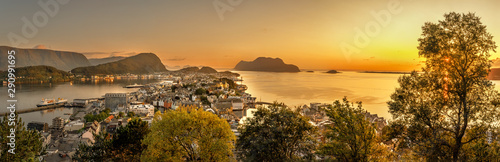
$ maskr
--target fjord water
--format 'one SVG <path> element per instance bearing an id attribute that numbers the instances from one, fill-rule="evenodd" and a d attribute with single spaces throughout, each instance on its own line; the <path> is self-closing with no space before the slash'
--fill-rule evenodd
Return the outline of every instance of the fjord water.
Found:
<path id="1" fill-rule="evenodd" d="M 349 101 L 361 101 L 363 108 L 367 110 L 371 113 L 377 114 L 387 119 L 390 117 L 386 102 L 390 99 L 390 95 L 398 85 L 397 81 L 401 74 L 369 73 L 363 73 L 348 71 L 342 71 L 341 73 L 331 74 L 324 71 L 288 73 L 260 72 L 240 71 L 235 71 L 243 77 L 243 83 L 249 87 L 247 91 L 259 100 L 270 102 L 274 101 L 283 102 L 287 105 L 292 107 L 315 102 L 332 104 L 334 100 L 341 100 L 345 95 Z"/>
<path id="2" fill-rule="evenodd" d="M 16 104 L 16 109 L 19 110 L 33 108 L 44 98 L 54 99 L 61 98 L 67 99 L 71 103 L 73 99 L 94 98 L 105 96 L 105 93 L 120 93 L 136 91 L 138 89 L 131 89 L 123 88 L 124 86 L 136 83 L 139 84 L 145 84 L 153 82 L 158 82 L 158 80 L 116 80 L 112 83 L 108 82 L 72 83 L 74 82 L 54 83 L 32 84 L 24 84 L 16 86 L 16 98 L 18 101 Z M 73 113 L 73 108 L 57 108 L 54 109 L 24 113 L 19 115 L 25 124 L 32 121 L 36 121 L 45 122 L 50 124 L 52 123 L 52 119 L 59 116 L 68 119 L 70 115 L 64 115 L 68 113 Z M 9 99 L 7 96 L 7 87 L 0 87 L 0 91 L 2 94 L 0 100 L 0 104 L 3 108 L 0 111 L 2 113 L 9 111 L 5 108 L 10 104 L 5 101 Z"/>
<path id="3" fill-rule="evenodd" d="M 364 109 L 371 113 L 389 119 L 393 119 L 388 110 L 387 101 L 390 101 L 390 96 L 399 85 L 398 78 L 404 74 L 374 73 L 364 73 L 349 71 L 342 71 L 341 73 L 333 74 L 325 73 L 325 71 L 316 71 L 312 73 L 308 72 L 290 73 L 261 72 L 239 71 L 234 71 L 240 73 L 243 78 L 243 83 L 248 86 L 247 92 L 250 93 L 259 100 L 270 102 L 274 101 L 283 102 L 289 106 L 293 107 L 311 103 L 312 102 L 331 103 L 336 100 L 341 100 L 345 95 L 349 101 L 361 101 Z M 493 81 L 497 86 L 500 81 Z M 500 90 L 496 85 L 495 89 Z"/>
<path id="4" fill-rule="evenodd" d="M 374 114 L 377 114 L 387 119 L 391 119 L 386 102 L 390 100 L 390 96 L 399 85 L 397 81 L 402 74 L 364 73 L 345 71 L 335 74 L 329 74 L 324 71 L 289 73 L 261 72 L 242 71 L 233 71 L 241 74 L 243 78 L 243 84 L 248 86 L 247 92 L 251 94 L 259 101 L 271 102 L 275 101 L 282 102 L 292 107 L 312 103 L 310 102 L 331 103 L 335 100 L 340 100 L 345 96 L 351 101 L 362 101 L 363 108 Z M 143 84 L 157 82 L 157 80 L 128 80 L 116 81 L 112 83 L 103 82 L 97 83 L 77 83 L 33 84 L 17 85 L 16 92 L 18 102 L 16 106 L 18 110 L 36 107 L 42 98 L 55 98 L 62 97 L 71 101 L 77 98 L 87 98 L 100 97 L 107 93 L 130 92 L 137 90 L 123 88 L 123 86 L 136 83 Z M 59 109 L 31 112 L 20 115 L 25 123 L 32 121 L 39 121 L 46 122 L 50 124 L 53 118 L 59 116 L 67 119 L 70 115 L 63 115 L 66 113 L 73 113 L 72 108 L 57 108 Z M 0 87 L 1 96 L 0 100 L 0 104 L 3 108 L 0 112 L 7 112 L 7 87 Z M 498 85 L 500 81 L 492 81 Z M 500 90 L 498 86 L 495 89 Z"/>

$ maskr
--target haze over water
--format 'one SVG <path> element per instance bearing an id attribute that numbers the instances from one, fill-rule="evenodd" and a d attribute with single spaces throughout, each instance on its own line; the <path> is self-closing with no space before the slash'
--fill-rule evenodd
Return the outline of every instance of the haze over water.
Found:
<path id="1" fill-rule="evenodd" d="M 386 102 L 390 99 L 390 95 L 398 85 L 397 82 L 398 78 L 402 74 L 358 73 L 360 72 L 345 71 L 335 74 L 329 74 L 324 71 L 316 71 L 313 73 L 308 72 L 290 73 L 258 72 L 242 71 L 235 71 L 243 77 L 243 83 L 248 86 L 247 92 L 251 94 L 259 100 L 270 102 L 274 101 L 283 102 L 289 106 L 293 107 L 314 102 L 327 103 L 331 103 L 336 100 L 341 100 L 345 95 L 349 101 L 362 101 L 363 108 L 387 119 L 390 117 Z"/>
<path id="2" fill-rule="evenodd" d="M 144 84 L 153 82 L 157 82 L 157 80 L 116 80 L 112 83 L 101 82 L 97 83 L 69 83 L 71 82 L 57 83 L 31 84 L 16 85 L 16 98 L 18 101 L 16 104 L 16 110 L 22 110 L 36 107 L 36 104 L 39 104 L 43 97 L 51 99 L 63 98 L 71 102 L 75 99 L 94 98 L 101 97 L 107 93 L 120 93 L 136 91 L 138 89 L 131 89 L 123 88 L 123 86 L 136 83 L 140 84 Z M 52 124 L 52 119 L 59 116 L 68 119 L 70 115 L 63 115 L 66 113 L 73 113 L 73 108 L 58 108 L 48 110 L 38 111 L 20 114 L 20 116 L 25 123 L 26 124 L 32 121 L 40 121 Z M 2 96 L 0 102 L 1 107 L 5 107 L 9 104 L 5 101 L 9 98 L 6 96 Z M 7 91 L 7 87 L 0 87 L 0 91 L 5 92 Z M 3 113 L 8 110 L 4 108 L 0 112 Z"/>
<path id="3" fill-rule="evenodd" d="M 388 107 L 386 102 L 390 100 L 390 96 L 399 85 L 397 81 L 401 74 L 362 73 L 350 71 L 343 71 L 337 74 L 329 74 L 324 71 L 290 73 L 261 72 L 245 71 L 233 71 L 241 74 L 243 78 L 243 84 L 248 86 L 247 92 L 251 94 L 259 101 L 271 102 L 275 101 L 282 102 L 292 107 L 313 103 L 311 102 L 330 103 L 336 100 L 340 100 L 345 96 L 351 101 L 362 101 L 363 108 L 373 114 L 376 114 L 387 119 L 392 119 L 392 117 L 388 112 Z M 143 84 L 157 81 L 156 80 L 144 81 L 134 81 L 116 81 L 112 83 L 85 84 L 69 83 L 21 85 L 17 87 L 16 92 L 18 103 L 18 110 L 36 107 L 42 98 L 55 98 L 62 97 L 71 101 L 76 98 L 88 98 L 101 97 L 106 93 L 129 92 L 135 91 L 138 89 L 129 89 L 123 88 L 123 86 L 135 83 Z M 39 121 L 46 122 L 50 124 L 53 118 L 59 116 L 66 118 L 70 117 L 64 113 L 73 113 L 72 108 L 60 108 L 53 110 L 49 110 L 26 113 L 20 115 L 25 123 L 32 121 Z M 6 96 L 1 96 L 0 104 L 7 107 Z M 6 91 L 7 87 L 0 87 L 0 91 Z M 498 85 L 500 81 L 492 81 Z M 4 112 L 8 109 L 4 109 L 0 112 Z M 496 90 L 500 90 L 497 85 Z"/>

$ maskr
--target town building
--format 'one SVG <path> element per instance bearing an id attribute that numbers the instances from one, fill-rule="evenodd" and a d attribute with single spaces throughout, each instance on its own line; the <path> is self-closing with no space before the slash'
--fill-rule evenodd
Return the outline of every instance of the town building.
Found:
<path id="1" fill-rule="evenodd" d="M 154 106 L 149 104 L 142 104 L 140 105 L 131 105 L 128 110 L 128 112 L 135 112 L 133 113 L 138 114 L 148 116 L 154 116 Z"/>
<path id="2" fill-rule="evenodd" d="M 74 99 L 73 102 L 73 106 L 78 107 L 83 107 L 87 106 L 88 102 L 88 100 L 86 99 Z"/>
<path id="3" fill-rule="evenodd" d="M 49 129 L 49 127 L 47 123 L 33 121 L 33 122 L 28 123 L 27 125 L 27 129 L 30 130 L 38 130 L 40 132 L 47 132 Z"/>
<path id="4" fill-rule="evenodd" d="M 84 123 L 79 120 L 74 120 L 76 121 L 72 121 L 67 124 L 64 126 L 64 130 L 68 132 L 77 131 L 83 128 L 84 128 Z"/>
<path id="5" fill-rule="evenodd" d="M 60 117 L 57 117 L 53 119 L 52 122 L 52 128 L 57 129 L 63 129 L 64 127 L 65 120 L 64 119 Z"/>
<path id="6" fill-rule="evenodd" d="M 105 96 L 105 106 L 106 108 L 110 108 L 112 111 L 116 111 L 118 107 L 126 107 L 128 101 L 128 97 L 126 93 L 106 93 Z"/>

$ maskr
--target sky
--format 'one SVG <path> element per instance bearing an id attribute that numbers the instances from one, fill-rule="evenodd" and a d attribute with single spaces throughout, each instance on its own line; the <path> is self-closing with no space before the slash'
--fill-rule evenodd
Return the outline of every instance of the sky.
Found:
<path id="1" fill-rule="evenodd" d="M 406 71 L 418 69 L 423 59 L 418 57 L 417 48 L 422 26 L 426 22 L 436 22 L 444 19 L 443 15 L 448 12 L 475 13 L 493 36 L 496 42 L 500 42 L 500 20 L 495 17 L 498 13 L 499 1 L 478 1 L 464 0 L 444 1 L 422 0 L 353 0 L 349 1 L 331 0 L 189 0 L 149 0 L 145 1 L 131 0 L 34 0 L 30 1 L 4 0 L 0 2 L 0 19 L 2 23 L 0 27 L 0 45 L 24 48 L 46 48 L 56 50 L 80 52 L 91 58 L 100 58 L 112 56 L 128 56 L 149 51 L 158 55 L 167 68 L 177 66 L 209 66 L 217 68 L 232 68 L 241 60 L 251 61 L 258 57 L 279 57 L 289 64 L 294 64 L 303 69 L 368 70 L 385 71 Z M 493 53 L 492 58 L 500 57 L 498 53 Z"/>

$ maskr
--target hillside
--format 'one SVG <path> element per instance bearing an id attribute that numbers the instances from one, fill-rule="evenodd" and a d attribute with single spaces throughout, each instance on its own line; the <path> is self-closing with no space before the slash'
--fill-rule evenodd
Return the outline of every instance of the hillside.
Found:
<path id="1" fill-rule="evenodd" d="M 77 74 L 89 75 L 104 74 L 124 74 L 128 73 L 135 74 L 147 74 L 157 72 L 163 72 L 167 71 L 167 70 L 160 60 L 155 54 L 151 53 L 143 53 L 133 56 L 117 61 L 98 65 L 94 66 L 74 68 L 71 72 Z"/>
<path id="2" fill-rule="evenodd" d="M 210 67 L 206 66 L 202 67 L 201 69 L 197 67 L 187 67 L 179 70 L 176 72 L 193 73 L 216 73 L 218 72 L 214 69 Z"/>
<path id="3" fill-rule="evenodd" d="M 300 69 L 295 65 L 289 64 L 285 64 L 283 60 L 279 58 L 259 57 L 253 61 L 247 62 L 249 61 L 241 61 L 236 65 L 234 69 L 236 70 L 245 71 L 257 71 L 276 72 L 300 72 Z"/>
<path id="4" fill-rule="evenodd" d="M 98 58 L 88 59 L 90 63 L 92 66 L 102 64 L 113 62 L 115 62 L 123 59 L 127 57 L 118 56 L 114 56 L 112 57 L 102 58 Z"/>
<path id="5" fill-rule="evenodd" d="M 202 67 L 198 72 L 203 73 L 217 73 L 217 70 L 213 69 L 213 68 L 205 66 L 206 67 Z"/>
<path id="6" fill-rule="evenodd" d="M 488 76 L 488 79 L 491 80 L 500 80 L 500 68 L 492 68 L 489 70 L 491 70 Z"/>
<path id="7" fill-rule="evenodd" d="M 15 68 L 15 74 L 18 78 L 16 79 L 16 83 L 30 82 L 38 82 L 42 81 L 46 82 L 65 81 L 69 81 L 71 78 L 72 74 L 69 73 L 55 68 L 50 66 L 41 65 L 39 66 L 29 66 L 25 67 Z M 7 78 L 7 71 L 5 71 L 0 73 L 0 78 L 4 79 Z"/>
<path id="8" fill-rule="evenodd" d="M 16 67 L 23 67 L 30 66 L 45 65 L 54 67 L 61 70 L 68 71 L 72 69 L 77 67 L 90 66 L 91 64 L 83 54 L 74 52 L 59 51 L 44 49 L 23 49 L 5 46 L 0 46 L 0 58 L 7 58 L 8 51 L 15 50 L 16 62 Z M 8 64 L 6 59 L 0 59 L 0 70 L 6 70 Z"/>

